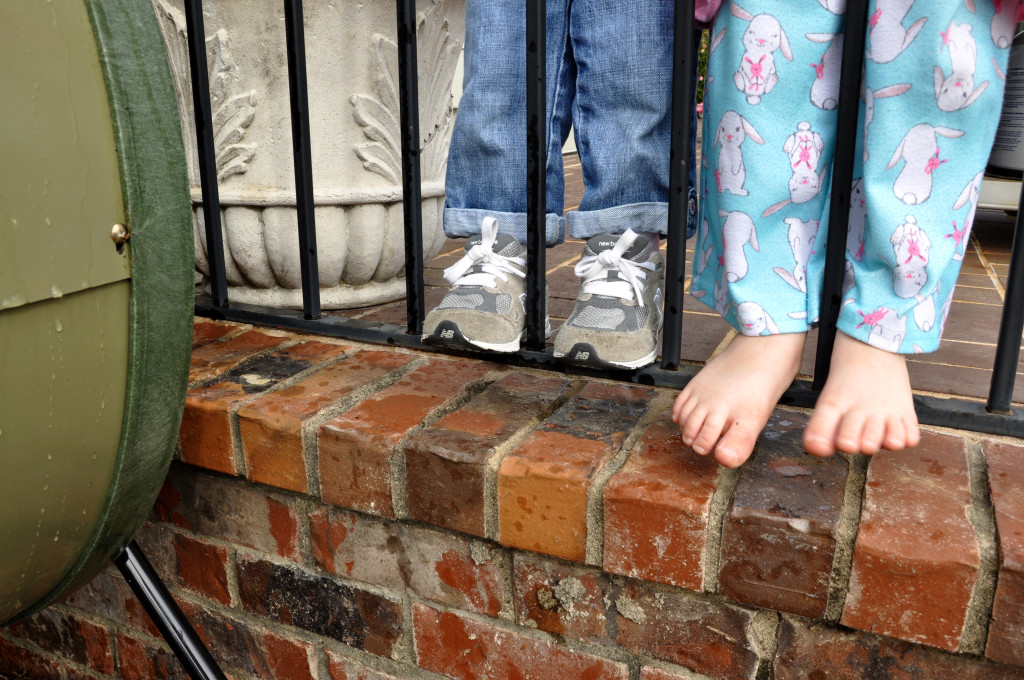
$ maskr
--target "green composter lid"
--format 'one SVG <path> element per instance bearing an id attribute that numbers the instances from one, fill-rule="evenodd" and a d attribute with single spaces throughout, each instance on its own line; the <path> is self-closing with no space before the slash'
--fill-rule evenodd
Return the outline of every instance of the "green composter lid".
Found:
<path id="1" fill-rule="evenodd" d="M 183 408 L 191 337 L 192 285 L 192 231 L 184 152 L 175 96 L 154 11 L 150 0 L 6 0 L 0 4 L 0 434 L 0 625 L 23 617 L 88 581 L 126 545 L 150 511 L 169 464 Z"/>

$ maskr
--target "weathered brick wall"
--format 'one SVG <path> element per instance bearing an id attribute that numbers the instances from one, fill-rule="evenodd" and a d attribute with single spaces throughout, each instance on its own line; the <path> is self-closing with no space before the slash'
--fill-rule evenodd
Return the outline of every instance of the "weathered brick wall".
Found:
<path id="1" fill-rule="evenodd" d="M 666 390 L 611 383 L 200 321 L 179 456 L 139 542 L 231 677 L 345 680 L 472 678 L 676 680 L 699 678 L 1024 678 L 1024 445 L 931 428 L 913 453 L 817 460 L 802 454 L 799 442 L 805 414 L 782 409 L 774 415 L 754 461 L 735 472 L 686 451 L 666 413 L 674 394 Z M 0 633 L 0 678 L 184 678 L 183 672 L 116 571 L 108 571 L 68 600 Z"/>

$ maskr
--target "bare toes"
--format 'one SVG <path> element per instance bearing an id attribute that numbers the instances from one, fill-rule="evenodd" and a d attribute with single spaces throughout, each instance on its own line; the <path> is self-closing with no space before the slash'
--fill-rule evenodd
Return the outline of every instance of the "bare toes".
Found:
<path id="1" fill-rule="evenodd" d="M 727 428 L 715 450 L 715 458 L 721 465 L 731 468 L 738 467 L 748 460 L 754 448 L 760 430 L 754 431 L 750 429 L 749 423 L 735 421 Z"/>
<path id="2" fill-rule="evenodd" d="M 908 440 L 907 429 L 904 419 L 897 417 L 890 417 L 887 421 L 884 442 L 884 446 L 887 450 L 894 451 L 902 450 L 907 447 Z"/>
<path id="3" fill-rule="evenodd" d="M 862 435 L 867 418 L 863 412 L 857 411 L 853 411 L 845 414 L 842 419 L 836 432 L 835 441 L 835 448 L 846 453 L 856 453 L 860 451 L 861 447 Z"/>
<path id="4" fill-rule="evenodd" d="M 682 425 L 681 429 L 683 442 L 688 446 L 693 447 L 695 441 L 703 428 L 707 415 L 706 410 L 697 406 L 684 420 L 681 421 Z"/>
<path id="5" fill-rule="evenodd" d="M 810 454 L 822 457 L 833 455 L 836 451 L 835 436 L 841 414 L 837 409 L 827 404 L 822 404 L 817 406 L 812 417 L 805 430 L 804 437 L 804 448 Z"/>
<path id="6" fill-rule="evenodd" d="M 716 411 L 708 415 L 704 422 L 703 426 L 694 441 L 692 446 L 695 451 L 702 455 L 708 454 L 719 440 L 726 421 L 725 415 Z"/>
<path id="7" fill-rule="evenodd" d="M 887 436 L 890 431 L 885 420 L 876 416 L 872 416 L 867 419 L 862 431 L 860 452 L 867 455 L 872 455 L 879 452 Z"/>

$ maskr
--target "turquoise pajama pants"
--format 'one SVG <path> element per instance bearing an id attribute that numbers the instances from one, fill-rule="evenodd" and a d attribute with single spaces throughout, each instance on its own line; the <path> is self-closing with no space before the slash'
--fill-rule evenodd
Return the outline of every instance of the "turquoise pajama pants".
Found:
<path id="1" fill-rule="evenodd" d="M 1016 3 L 1004 0 L 872 0 L 866 52 L 842 307 L 838 326 L 843 333 L 888 351 L 904 354 L 937 350 L 974 216 L 981 180 L 999 119 L 1009 47 L 1015 25 Z M 695 247 L 692 294 L 712 307 L 743 335 L 805 332 L 818 321 L 824 263 L 845 0 L 738 0 L 724 3 L 712 30 L 705 99 L 700 219 Z"/>

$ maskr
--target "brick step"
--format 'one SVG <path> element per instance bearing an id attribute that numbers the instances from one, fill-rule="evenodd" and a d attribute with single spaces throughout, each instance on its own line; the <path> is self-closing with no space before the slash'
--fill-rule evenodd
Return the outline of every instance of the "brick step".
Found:
<path id="1" fill-rule="evenodd" d="M 774 677 L 873 677 L 1024 677 L 1024 446 L 1015 441 L 929 427 L 913 452 L 818 459 L 805 454 L 800 443 L 806 412 L 776 409 L 750 463 L 729 471 L 687 449 L 669 418 L 673 391 L 520 369 L 482 360 L 454 358 L 198 320 L 179 457 L 140 541 L 212 642 L 243 677 L 274 677 L 272 657 L 309 660 L 307 670 L 293 677 L 370 678 L 611 678 L 655 680 Z M 63 605 L 0 637 L 0 645 L 15 646 L 55 628 L 112 625 L 107 653 L 88 652 L 108 666 L 111 647 L 148 670 L 167 654 L 122 596 L 124 585 L 108 574 Z M 33 641 L 54 664 L 54 650 Z"/>

